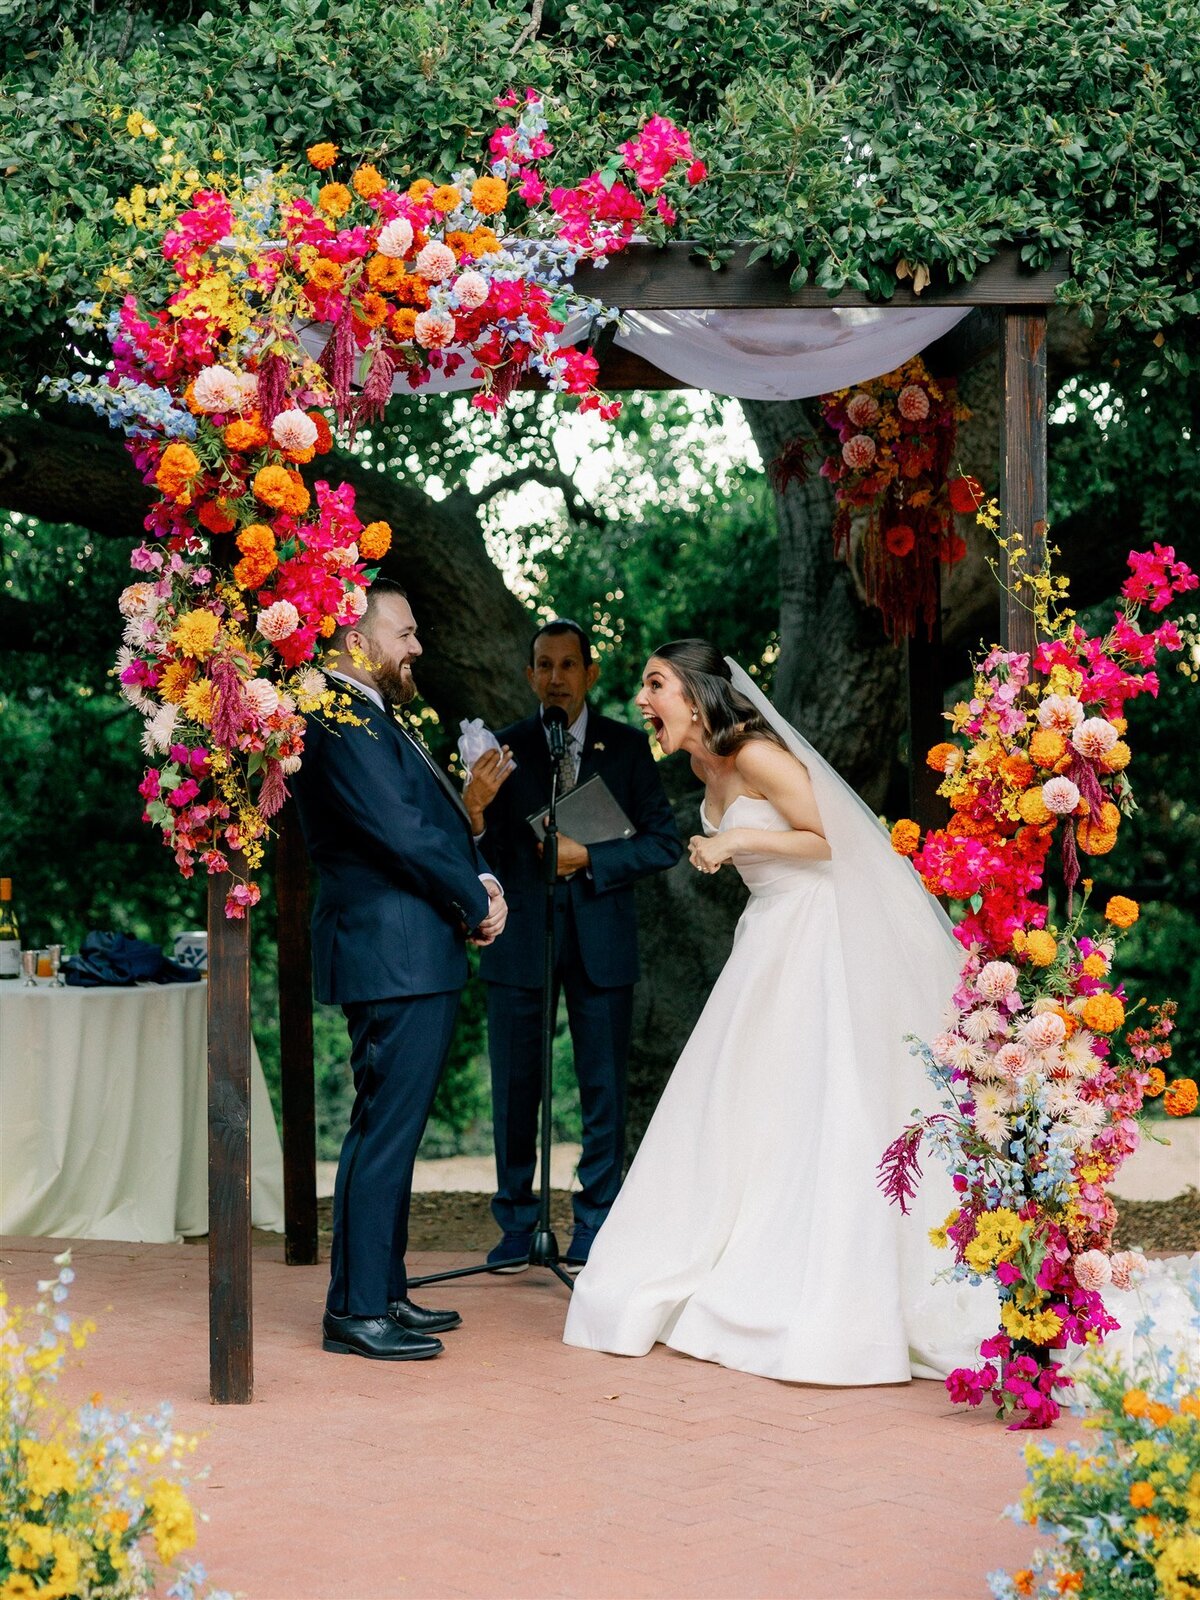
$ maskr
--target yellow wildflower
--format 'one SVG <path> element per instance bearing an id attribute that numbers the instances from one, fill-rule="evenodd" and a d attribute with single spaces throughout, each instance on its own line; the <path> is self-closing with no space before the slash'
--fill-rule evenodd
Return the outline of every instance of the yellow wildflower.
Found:
<path id="1" fill-rule="evenodd" d="M 212 612 L 205 610 L 195 610 L 182 614 L 171 634 L 171 639 L 183 655 L 198 660 L 204 660 L 212 653 L 219 631 L 219 619 Z"/>

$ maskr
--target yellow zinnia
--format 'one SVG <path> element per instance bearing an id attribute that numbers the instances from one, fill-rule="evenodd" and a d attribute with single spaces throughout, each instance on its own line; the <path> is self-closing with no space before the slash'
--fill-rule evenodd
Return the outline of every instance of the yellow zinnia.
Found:
<path id="1" fill-rule="evenodd" d="M 188 612 L 179 618 L 171 635 L 171 640 L 178 648 L 182 655 L 198 660 L 204 660 L 212 653 L 219 631 L 219 620 L 211 611 L 198 610 Z"/>

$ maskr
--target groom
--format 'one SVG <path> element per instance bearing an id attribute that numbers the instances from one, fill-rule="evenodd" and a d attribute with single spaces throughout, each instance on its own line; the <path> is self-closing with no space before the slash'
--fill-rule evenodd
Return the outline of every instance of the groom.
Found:
<path id="1" fill-rule="evenodd" d="M 498 1189 L 491 1210 L 504 1235 L 487 1259 L 498 1270 L 519 1270 L 527 1263 L 538 1209 L 532 1189 L 541 1080 L 541 1038 L 544 979 L 545 895 L 539 845 L 527 818 L 549 802 L 552 767 L 544 712 L 557 707 L 566 717 L 566 754 L 559 768 L 560 794 L 596 775 L 601 777 L 635 829 L 633 836 L 585 846 L 561 832 L 555 893 L 555 991 L 565 993 L 582 1113 L 581 1189 L 573 1198 L 575 1225 L 565 1260 L 581 1267 L 620 1187 L 624 1157 L 627 1058 L 631 1031 L 633 986 L 639 976 L 634 882 L 673 865 L 682 856 L 682 843 L 644 733 L 594 711 L 586 699 L 600 672 L 586 634 L 576 622 L 557 618 L 544 624 L 532 640 L 526 679 L 540 704 L 537 713 L 500 732 L 513 760 L 494 751 L 476 762 L 463 796 L 486 860 L 502 875 L 512 902 L 507 933 L 481 953 L 480 974 L 488 984 L 488 1031 Z"/>
<path id="2" fill-rule="evenodd" d="M 341 1005 L 347 1020 L 356 1095 L 336 1179 L 324 1350 L 384 1360 L 427 1359 L 444 1348 L 435 1335 L 460 1324 L 458 1312 L 426 1310 L 409 1300 L 404 1262 L 414 1162 L 444 1063 L 467 969 L 465 943 L 488 946 L 503 929 L 507 908 L 498 882 L 479 858 L 462 801 L 412 732 L 394 714 L 416 694 L 411 665 L 423 654 L 409 602 L 398 584 L 378 578 L 368 591 L 366 612 L 331 638 L 341 670 L 328 673 L 351 698 L 356 722 L 328 724 L 318 715 L 308 716 L 303 762 L 292 783 L 304 837 L 320 879 L 313 920 L 313 949 L 317 999 Z"/>

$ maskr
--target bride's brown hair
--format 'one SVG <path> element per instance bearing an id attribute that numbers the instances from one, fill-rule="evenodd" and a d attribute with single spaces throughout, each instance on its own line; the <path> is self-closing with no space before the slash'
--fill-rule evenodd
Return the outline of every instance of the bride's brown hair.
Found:
<path id="1" fill-rule="evenodd" d="M 751 739 L 764 739 L 786 749 L 785 743 L 756 710 L 750 701 L 733 687 L 730 669 L 720 651 L 708 641 L 696 637 L 667 643 L 652 652 L 652 657 L 666 662 L 679 679 L 686 695 L 699 711 L 704 727 L 704 741 L 713 754 L 722 757 L 729 756 Z"/>

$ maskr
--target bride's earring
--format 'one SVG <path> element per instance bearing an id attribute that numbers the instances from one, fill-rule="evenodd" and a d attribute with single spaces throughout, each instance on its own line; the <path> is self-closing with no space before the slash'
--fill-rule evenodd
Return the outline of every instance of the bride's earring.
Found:
<path id="1" fill-rule="evenodd" d="M 693 707 L 691 714 L 691 721 L 694 723 L 698 721 L 698 714 L 697 710 Z"/>

